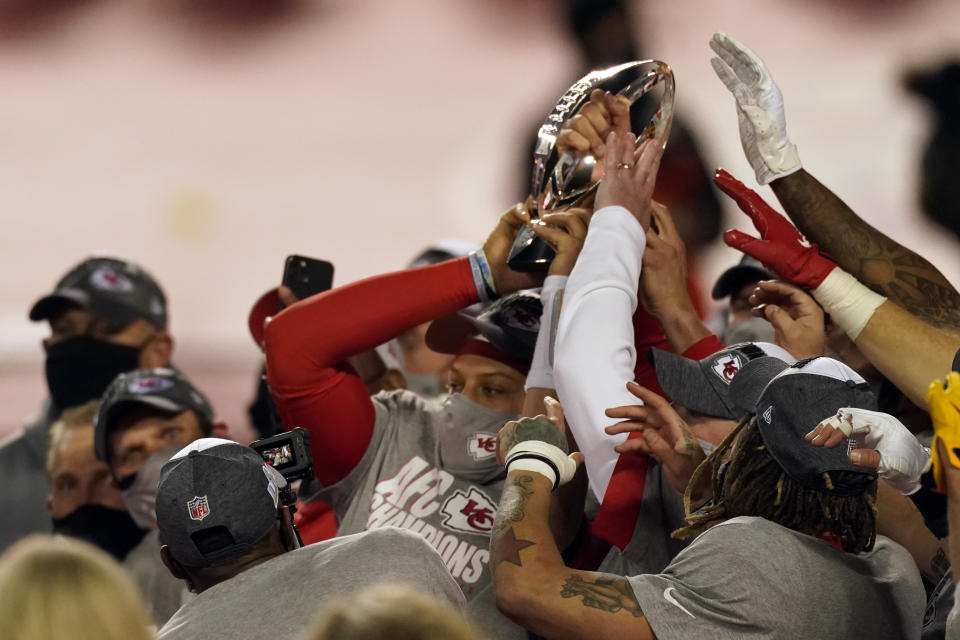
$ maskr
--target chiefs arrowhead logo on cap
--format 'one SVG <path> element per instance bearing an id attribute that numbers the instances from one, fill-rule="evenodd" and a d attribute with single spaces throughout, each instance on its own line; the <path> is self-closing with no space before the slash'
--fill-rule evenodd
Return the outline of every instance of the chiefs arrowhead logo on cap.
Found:
<path id="1" fill-rule="evenodd" d="M 128 391 L 132 393 L 144 394 L 155 393 L 165 390 L 173 386 L 173 381 L 166 378 L 154 377 L 146 377 L 133 380 L 128 386 Z"/>
<path id="2" fill-rule="evenodd" d="M 126 293 L 132 291 L 134 288 L 133 282 L 124 275 L 119 273 L 111 267 L 104 266 L 97 269 L 90 274 L 90 282 L 99 289 L 119 293 Z"/>
<path id="3" fill-rule="evenodd" d="M 725 384 L 729 384 L 740 369 L 742 365 L 740 358 L 736 355 L 732 354 L 726 354 L 714 361 L 712 369 Z"/>

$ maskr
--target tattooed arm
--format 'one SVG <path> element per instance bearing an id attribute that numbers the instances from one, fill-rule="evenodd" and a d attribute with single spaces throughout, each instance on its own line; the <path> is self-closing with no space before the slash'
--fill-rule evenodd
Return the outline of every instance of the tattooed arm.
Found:
<path id="1" fill-rule="evenodd" d="M 512 471 L 507 477 L 491 539 L 491 557 L 498 607 L 506 615 L 535 634 L 554 640 L 589 638 L 595 640 L 630 638 L 649 640 L 655 638 L 627 578 L 606 574 L 573 570 L 566 567 L 551 534 L 548 522 L 551 494 L 550 482 L 544 475 L 526 471 Z"/>
<path id="2" fill-rule="evenodd" d="M 840 267 L 877 292 L 885 296 L 916 316 L 938 327 L 960 329 L 960 294 L 933 265 L 916 253 L 899 244 L 868 224 L 830 190 L 805 171 L 801 170 L 775 180 L 770 185 L 789 216 L 804 235 L 837 260 Z"/>

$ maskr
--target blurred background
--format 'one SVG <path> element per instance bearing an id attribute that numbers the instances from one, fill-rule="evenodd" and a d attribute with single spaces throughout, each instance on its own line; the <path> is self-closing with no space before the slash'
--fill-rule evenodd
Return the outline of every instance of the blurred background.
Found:
<path id="1" fill-rule="evenodd" d="M 731 0 L 648 0 L 644 2 L 493 0 L 0 0 L 0 437 L 17 429 L 38 410 L 46 391 L 40 342 L 49 327 L 27 321 L 27 310 L 72 265 L 97 250 L 132 259 L 154 274 L 168 294 L 176 362 L 207 394 L 239 439 L 251 438 L 246 411 L 257 378 L 260 355 L 246 331 L 247 310 L 262 292 L 279 283 L 286 254 L 299 253 L 333 261 L 336 285 L 403 266 L 434 239 L 455 238 L 481 242 L 501 212 L 525 195 L 531 137 L 560 94 L 595 63 L 632 55 L 663 59 L 675 69 L 681 138 L 670 145 L 693 150 L 690 181 L 668 186 L 684 214 L 703 291 L 739 256 L 711 239 L 721 227 L 751 228 L 744 215 L 702 188 L 706 170 L 722 165 L 752 185 L 754 176 L 740 149 L 734 103 L 709 67 L 711 32 L 727 30 L 763 56 L 784 93 L 789 130 L 806 167 L 876 227 L 930 259 L 954 282 L 960 282 L 956 237 L 921 212 L 921 163 L 934 130 L 941 132 L 960 90 L 940 91 L 926 75 L 904 76 L 912 70 L 935 70 L 960 51 L 960 4 L 954 0 L 845 1 Z"/>

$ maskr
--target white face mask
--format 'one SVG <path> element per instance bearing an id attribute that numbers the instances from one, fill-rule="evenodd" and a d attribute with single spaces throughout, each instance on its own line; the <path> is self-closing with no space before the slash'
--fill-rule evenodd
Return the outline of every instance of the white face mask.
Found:
<path id="1" fill-rule="evenodd" d="M 156 502 L 157 492 L 163 466 L 183 447 L 176 446 L 160 450 L 151 454 L 138 471 L 133 475 L 132 480 L 125 480 L 124 484 L 129 483 L 121 492 L 124 503 L 131 517 L 140 528 L 147 529 L 156 528 Z"/>
<path id="2" fill-rule="evenodd" d="M 465 480 L 480 483 L 487 483 L 505 473 L 497 461 L 495 451 L 496 436 L 505 423 L 519 419 L 520 415 L 501 412 L 478 405 L 460 393 L 453 393 L 445 400 L 442 408 L 444 419 L 443 426 L 439 435 L 440 459 L 444 469 Z"/>

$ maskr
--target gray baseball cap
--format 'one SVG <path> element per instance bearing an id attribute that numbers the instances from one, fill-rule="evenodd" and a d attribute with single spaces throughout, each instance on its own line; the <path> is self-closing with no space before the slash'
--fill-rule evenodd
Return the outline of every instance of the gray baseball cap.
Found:
<path id="1" fill-rule="evenodd" d="M 226 440 L 215 438 L 205 438 L 192 443 L 180 451 L 163 467 L 157 493 L 156 512 L 161 543 L 167 545 L 173 558 L 186 567 L 202 568 L 229 561 L 252 551 L 277 522 L 280 490 L 286 486 L 286 481 L 280 473 L 264 463 L 260 455 L 248 447 Z"/>
<path id="2" fill-rule="evenodd" d="M 166 297 L 154 278 L 139 266 L 131 262 L 111 257 L 91 257 L 78 264 L 57 283 L 53 292 L 37 301 L 29 311 L 29 317 L 33 322 L 52 318 L 68 306 L 78 306 L 105 320 L 115 327 L 122 328 L 142 317 L 161 330 L 167 328 L 167 308 Z"/>
<path id="3" fill-rule="evenodd" d="M 803 485 L 839 496 L 856 495 L 864 490 L 864 485 L 848 486 L 834 479 L 828 487 L 822 474 L 834 471 L 844 471 L 875 477 L 877 472 L 854 465 L 846 456 L 856 443 L 850 440 L 834 448 L 817 447 L 805 441 L 805 436 L 822 421 L 834 415 L 840 408 L 849 407 L 877 410 L 876 398 L 863 378 L 844 363 L 827 357 L 818 357 L 800 361 L 791 366 L 784 366 L 765 357 L 747 363 L 734 382 L 741 381 L 732 392 L 750 394 L 737 402 L 744 405 L 756 396 L 754 408 L 758 428 L 769 453 L 790 477 Z M 755 391 L 762 384 L 760 392 Z"/>
<path id="4" fill-rule="evenodd" d="M 202 424 L 213 425 L 214 411 L 206 397 L 201 393 L 179 372 L 171 368 L 137 369 L 117 376 L 103 394 L 95 420 L 94 447 L 96 456 L 102 460 L 108 460 L 108 435 L 116 426 L 120 417 L 128 410 L 135 407 L 150 407 L 164 413 L 177 414 L 192 409 Z"/>
<path id="5" fill-rule="evenodd" d="M 654 368 L 658 383 L 671 400 L 689 409 L 706 415 L 734 420 L 749 412 L 737 406 L 729 393 L 732 382 L 746 364 L 754 359 L 770 357 L 784 363 L 784 367 L 797 361 L 789 352 L 775 344 L 762 342 L 733 344 L 699 361 L 655 348 L 650 350 L 649 357 Z"/>

